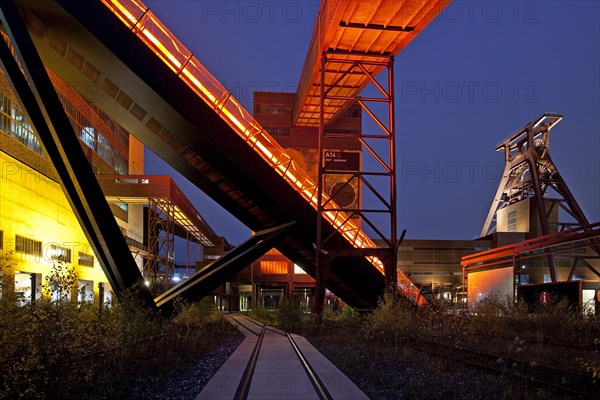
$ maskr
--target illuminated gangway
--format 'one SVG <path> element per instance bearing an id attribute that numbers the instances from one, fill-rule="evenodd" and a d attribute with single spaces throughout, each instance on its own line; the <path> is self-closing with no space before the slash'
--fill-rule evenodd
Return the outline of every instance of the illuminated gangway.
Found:
<path id="1" fill-rule="evenodd" d="M 141 2 L 133 0 L 122 1 L 82 2 L 75 0 L 55 0 L 42 3 L 32 0 L 17 0 L 35 45 L 45 65 L 68 82 L 78 82 L 77 90 L 85 93 L 86 85 L 98 88 L 94 102 L 153 151 L 251 229 L 257 231 L 296 221 L 289 235 L 277 248 L 288 258 L 314 276 L 315 270 L 314 253 L 317 192 L 315 183 L 200 63 L 158 20 Z M 356 259 L 330 267 L 328 287 L 350 305 L 362 307 L 374 306 L 385 285 L 380 264 L 374 259 L 377 268 L 367 260 Z M 374 242 L 340 211 L 328 211 L 321 216 L 326 223 L 324 235 L 330 235 L 332 245 L 341 247 L 376 248 Z"/>
<path id="2" fill-rule="evenodd" d="M 324 79 L 324 88 L 331 88 L 330 94 L 333 98 L 324 99 L 324 120 L 325 124 L 334 120 L 348 105 L 371 81 L 364 73 L 346 73 L 349 64 L 343 61 L 357 62 L 363 70 L 375 78 L 383 69 L 380 63 L 399 54 L 446 6 L 451 0 L 382 0 L 374 1 L 346 0 L 331 0 L 321 2 L 311 41 L 299 82 L 294 110 L 294 123 L 301 126 L 319 126 L 320 114 L 320 80 L 321 54 L 335 55 L 336 62 L 328 62 Z"/>
<path id="3" fill-rule="evenodd" d="M 245 142 L 278 172 L 292 187 L 316 209 L 317 205 L 317 185 L 267 132 L 221 84 L 159 20 L 140 0 L 101 0 L 108 7 L 149 47 L 198 95 L 218 113 Z M 375 248 L 375 243 L 354 223 L 348 221 L 350 216 L 344 212 L 333 211 L 325 213 L 329 222 L 338 229 L 353 246 Z M 335 202 L 325 200 L 328 208 L 339 209 Z M 375 261 L 375 265 L 382 271 L 381 263 Z"/>

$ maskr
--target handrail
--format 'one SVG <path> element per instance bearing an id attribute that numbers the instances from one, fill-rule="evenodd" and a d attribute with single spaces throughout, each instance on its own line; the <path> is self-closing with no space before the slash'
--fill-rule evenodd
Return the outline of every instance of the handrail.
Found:
<path id="1" fill-rule="evenodd" d="M 199 61 L 160 21 L 140 0 L 101 0 L 105 5 L 176 74 L 201 98 L 254 150 L 306 200 L 317 210 L 318 205 L 317 192 L 317 185 L 308 175 L 285 151 L 252 116 Z M 347 222 L 348 214 L 340 210 L 338 206 L 323 192 L 323 204 L 330 210 L 323 214 L 330 224 L 343 235 L 348 242 L 358 248 L 377 248 L 376 244 L 353 222 Z M 368 257 L 369 261 L 383 274 L 383 266 L 380 260 L 375 257 Z"/>

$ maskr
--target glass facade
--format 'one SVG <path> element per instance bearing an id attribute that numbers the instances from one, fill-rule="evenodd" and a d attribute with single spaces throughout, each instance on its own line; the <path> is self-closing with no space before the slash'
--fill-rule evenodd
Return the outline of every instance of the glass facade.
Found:
<path id="1" fill-rule="evenodd" d="M 33 129 L 21 107 L 10 98 L 0 91 L 0 130 L 16 139 L 37 153 L 43 155 L 42 149 Z"/>
<path id="2" fill-rule="evenodd" d="M 59 91 L 59 97 L 65 111 L 74 129 L 82 143 L 93 151 L 119 174 L 128 174 L 128 133 L 103 112 L 96 107 L 80 99 L 87 107 L 83 111 L 68 98 Z M 16 103 L 13 96 L 4 88 L 8 83 L 2 75 L 2 89 L 0 89 L 0 130 L 22 143 L 35 152 L 43 156 L 42 148 L 33 128 L 20 104 Z M 100 132 L 97 125 L 103 125 L 104 135 Z M 107 139 L 106 135 L 114 136 L 111 140 Z"/>

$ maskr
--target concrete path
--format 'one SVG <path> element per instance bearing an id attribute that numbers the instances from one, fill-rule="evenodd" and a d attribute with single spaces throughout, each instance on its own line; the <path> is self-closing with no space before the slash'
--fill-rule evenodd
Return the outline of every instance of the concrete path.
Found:
<path id="1" fill-rule="evenodd" d="M 268 329 L 265 334 L 249 390 L 248 399 L 255 400 L 311 400 L 318 399 L 317 394 L 302 365 L 297 355 L 294 351 L 287 337 L 278 332 Z M 219 370 L 195 400 L 229 400 L 233 399 L 258 339 L 256 335 L 241 328 L 246 338 Z M 312 367 L 333 399 L 344 400 L 368 400 L 367 396 L 351 381 L 304 338 L 296 335 L 292 336 L 299 349 Z"/>

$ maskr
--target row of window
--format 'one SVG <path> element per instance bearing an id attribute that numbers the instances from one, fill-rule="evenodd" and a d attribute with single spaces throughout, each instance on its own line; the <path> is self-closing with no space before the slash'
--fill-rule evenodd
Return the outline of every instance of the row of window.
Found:
<path id="1" fill-rule="evenodd" d="M 507 220 L 507 231 L 510 232 L 516 232 L 517 230 L 517 212 L 515 211 L 511 211 L 508 213 Z"/>
<path id="2" fill-rule="evenodd" d="M 65 111 L 69 117 L 71 124 L 82 142 L 96 153 L 113 168 L 119 174 L 128 174 L 128 163 L 125 157 L 119 153 L 99 131 L 92 127 L 92 124 L 88 117 L 83 113 L 61 93 L 59 92 L 59 98 Z"/>
<path id="3" fill-rule="evenodd" d="M 16 139 L 37 153 L 43 155 L 42 149 L 33 129 L 21 107 L 13 102 L 10 98 L 0 91 L 0 130 Z"/>
<path id="4" fill-rule="evenodd" d="M 60 261 L 68 263 L 72 263 L 72 249 L 54 244 L 51 244 L 45 248 L 40 241 L 20 235 L 15 235 L 15 252 L 18 253 L 33 255 L 42 258 L 44 255 L 44 250 L 46 250 L 45 256 L 52 261 Z M 81 266 L 94 267 L 94 256 L 83 252 L 78 252 L 78 264 Z M 0 240 L 0 249 L 3 242 L 4 241 Z M 0 237 L 0 239 L 3 239 L 3 233 Z"/>
<path id="5" fill-rule="evenodd" d="M 272 136 L 290 136 L 290 128 L 288 127 L 265 127 L 264 129 Z"/>
<path id="6" fill-rule="evenodd" d="M 489 247 L 414 247 L 413 250 L 416 251 L 449 251 L 472 252 L 479 252 L 483 251 L 488 250 L 491 248 Z"/>
<path id="7" fill-rule="evenodd" d="M 260 272 L 263 274 L 288 274 L 288 264 L 287 260 L 260 260 Z"/>
<path id="8" fill-rule="evenodd" d="M 269 114 L 273 115 L 282 114 L 290 114 L 292 109 L 292 104 L 263 103 L 256 103 L 256 113 Z M 354 107 L 345 111 L 342 115 L 342 117 L 359 118 L 361 115 L 361 108 Z"/>
<path id="9" fill-rule="evenodd" d="M 94 151 L 105 161 L 114 168 L 117 173 L 122 174 L 128 174 L 128 162 L 126 158 L 117 152 L 109 142 L 98 132 L 93 128 L 86 117 L 79 112 L 75 106 L 62 96 L 59 95 L 60 99 L 74 129 L 78 133 L 80 140 Z M 11 136 L 31 149 L 38 154 L 43 155 L 43 151 L 35 133 L 22 108 L 2 92 L 0 90 L 0 130 Z M 120 127 L 115 132 L 121 141 L 126 133 L 124 133 Z M 117 127 L 117 124 L 103 117 L 103 120 L 111 122 L 110 127 Z"/>
<path id="10" fill-rule="evenodd" d="M 270 126 L 263 128 L 272 136 L 290 136 L 290 127 L 280 127 Z M 359 135 L 359 131 L 352 129 L 328 129 L 325 134 L 336 134 L 351 135 L 355 135 L 355 136 Z"/>
<path id="11" fill-rule="evenodd" d="M 360 134 L 359 130 L 353 129 L 327 129 L 325 134 L 333 134 L 348 135 L 352 135 L 357 136 Z"/>
<path id="12" fill-rule="evenodd" d="M 288 274 L 288 265 L 289 265 L 287 260 L 260 260 L 260 274 Z M 294 274 L 300 274 L 304 275 L 306 273 L 302 268 L 295 264 L 294 265 Z"/>
<path id="13" fill-rule="evenodd" d="M 437 261 L 413 261 L 413 264 L 432 265 L 445 265 L 450 264 L 448 265 L 453 265 L 458 263 L 457 261 L 447 260 L 439 260 Z"/>

